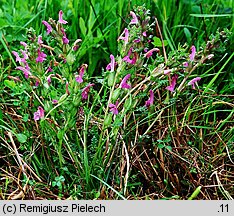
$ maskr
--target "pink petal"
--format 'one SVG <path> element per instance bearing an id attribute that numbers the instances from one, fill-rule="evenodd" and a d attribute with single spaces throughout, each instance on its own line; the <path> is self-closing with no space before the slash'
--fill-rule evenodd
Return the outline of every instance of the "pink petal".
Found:
<path id="1" fill-rule="evenodd" d="M 194 45 L 191 47 L 190 61 L 193 61 L 195 57 L 196 51 L 196 49 Z"/>
<path id="2" fill-rule="evenodd" d="M 47 30 L 47 34 L 50 34 L 52 32 L 52 28 L 50 24 L 48 22 L 44 21 L 42 21 L 42 24 L 46 26 Z"/>
<path id="3" fill-rule="evenodd" d="M 130 11 L 130 14 L 132 17 L 133 18 L 129 24 L 137 24 L 138 22 L 138 20 L 136 14 L 132 11 Z"/>
<path id="4" fill-rule="evenodd" d="M 62 24 L 67 24 L 68 22 L 64 20 L 63 21 L 62 15 L 63 17 L 63 11 L 61 9 L 59 12 L 59 18 L 58 22 Z"/>

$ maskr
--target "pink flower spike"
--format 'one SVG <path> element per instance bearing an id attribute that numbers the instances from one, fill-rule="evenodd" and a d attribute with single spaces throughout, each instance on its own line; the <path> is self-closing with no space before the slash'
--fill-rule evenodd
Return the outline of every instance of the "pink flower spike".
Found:
<path id="1" fill-rule="evenodd" d="M 27 44 L 25 42 L 21 41 L 20 40 L 20 44 L 26 48 L 27 46 Z"/>
<path id="2" fill-rule="evenodd" d="M 192 88 L 195 89 L 195 83 L 196 83 L 201 80 L 201 77 L 197 77 L 193 79 L 188 83 L 188 85 L 192 85 Z"/>
<path id="3" fill-rule="evenodd" d="M 63 11 L 61 9 L 59 12 L 59 18 L 58 22 L 62 24 L 67 24 L 68 22 L 64 20 L 63 21 L 62 15 L 63 17 Z"/>
<path id="4" fill-rule="evenodd" d="M 81 95 L 82 97 L 82 99 L 86 100 L 88 98 L 88 94 L 90 90 L 90 87 L 95 85 L 93 84 L 88 84 L 83 90 Z"/>
<path id="5" fill-rule="evenodd" d="M 154 99 L 154 94 L 152 90 L 150 88 L 149 93 L 150 91 L 150 96 L 148 100 L 145 102 L 145 106 L 148 107 L 152 105 L 153 105 Z"/>
<path id="6" fill-rule="evenodd" d="M 159 49 L 158 48 L 154 48 L 150 50 L 145 54 L 145 57 L 150 58 L 152 56 L 153 52 L 159 52 Z"/>
<path id="7" fill-rule="evenodd" d="M 191 47 L 191 53 L 189 57 L 190 57 L 190 61 L 194 61 L 195 56 L 196 52 L 196 49 L 194 45 Z"/>
<path id="8" fill-rule="evenodd" d="M 44 118 L 44 109 L 40 106 L 39 105 L 37 112 L 34 113 L 34 120 L 37 121 L 43 118 Z"/>
<path id="9" fill-rule="evenodd" d="M 129 32 L 127 28 L 125 28 L 123 32 L 118 39 L 119 40 L 124 40 L 125 41 L 124 44 L 126 45 L 128 43 L 129 37 Z"/>
<path id="10" fill-rule="evenodd" d="M 52 28 L 50 24 L 47 22 L 43 20 L 42 23 L 42 24 L 46 26 L 47 30 L 47 34 L 50 34 L 52 32 Z"/>
<path id="11" fill-rule="evenodd" d="M 43 44 L 42 37 L 40 34 L 38 37 L 38 42 L 39 46 L 41 44 Z"/>
<path id="12" fill-rule="evenodd" d="M 115 115 L 119 114 L 118 113 L 118 111 L 117 107 L 119 102 L 117 100 L 115 104 L 110 103 L 112 104 L 109 104 L 110 111 Z"/>
<path id="13" fill-rule="evenodd" d="M 41 63 L 45 60 L 46 60 L 46 56 L 48 56 L 39 49 L 38 50 L 38 57 L 36 59 L 37 64 L 38 62 L 42 62 Z"/>
<path id="14" fill-rule="evenodd" d="M 176 85 L 176 83 L 178 76 L 176 73 L 172 78 L 171 83 L 171 85 L 166 87 L 166 89 L 172 92 L 173 92 Z"/>
<path id="15" fill-rule="evenodd" d="M 21 62 L 21 58 L 20 58 L 18 53 L 14 51 L 12 51 L 12 52 L 16 58 L 16 62 Z"/>
<path id="16" fill-rule="evenodd" d="M 21 66 L 16 67 L 17 70 L 21 70 L 24 74 L 24 75 L 27 80 L 30 74 L 31 76 L 31 72 L 25 68 Z"/>
<path id="17" fill-rule="evenodd" d="M 144 37 L 147 37 L 147 34 L 145 30 L 142 34 Z"/>
<path id="18" fill-rule="evenodd" d="M 131 87 L 131 85 L 127 83 L 127 81 L 131 76 L 131 74 L 127 74 L 123 79 L 121 83 L 120 84 L 120 88 L 122 88 L 125 89 L 123 88 L 130 89 Z"/>
<path id="19" fill-rule="evenodd" d="M 137 24 L 138 22 L 138 20 L 136 14 L 132 11 L 130 11 L 130 14 L 132 17 L 133 18 L 129 24 Z"/>

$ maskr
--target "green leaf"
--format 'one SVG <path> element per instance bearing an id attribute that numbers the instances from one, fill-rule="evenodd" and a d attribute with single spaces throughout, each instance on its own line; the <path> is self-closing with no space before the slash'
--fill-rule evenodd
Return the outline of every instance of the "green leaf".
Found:
<path id="1" fill-rule="evenodd" d="M 27 136 L 23 134 L 16 134 L 16 136 L 19 142 L 21 143 L 25 143 L 27 140 Z"/>
<path id="2" fill-rule="evenodd" d="M 57 181 L 57 186 L 60 187 L 62 185 L 60 181 L 58 183 Z"/>
<path id="3" fill-rule="evenodd" d="M 162 47 L 162 43 L 161 39 L 157 37 L 153 37 L 153 40 L 155 40 L 151 43 L 156 47 Z M 163 40 L 164 44 L 164 46 L 167 46 L 168 45 L 168 41 L 167 40 Z"/>
<path id="4" fill-rule="evenodd" d="M 8 80 L 4 80 L 4 85 L 9 88 L 12 89 L 14 89 L 16 85 L 14 81 Z"/>
<path id="5" fill-rule="evenodd" d="M 158 148 L 161 149 L 162 149 L 166 146 L 163 144 L 158 144 Z"/>
<path id="6" fill-rule="evenodd" d="M 52 187 L 55 187 L 57 183 L 58 182 L 54 181 L 52 183 Z"/>
<path id="7" fill-rule="evenodd" d="M 188 42 L 189 44 L 191 41 L 191 37 L 192 37 L 190 32 L 188 28 L 185 27 L 184 30 L 184 32 Z"/>
<path id="8" fill-rule="evenodd" d="M 170 146 L 166 146 L 164 147 L 170 151 L 172 151 L 172 147 Z"/>
<path id="9" fill-rule="evenodd" d="M 79 20 L 79 24 L 81 31 L 81 33 L 84 35 L 82 36 L 86 36 L 87 28 L 86 28 L 84 19 L 83 19 L 81 16 Z"/>
<path id="10" fill-rule="evenodd" d="M 29 114 L 24 114 L 23 119 L 24 122 L 27 122 L 29 117 Z"/>

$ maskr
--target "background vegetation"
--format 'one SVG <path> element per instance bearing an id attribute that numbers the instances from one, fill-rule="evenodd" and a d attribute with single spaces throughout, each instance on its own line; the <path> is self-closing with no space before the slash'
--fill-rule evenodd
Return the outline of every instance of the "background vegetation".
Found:
<path id="1" fill-rule="evenodd" d="M 234 18 L 233 14 L 234 2 L 229 0 L 207 0 L 203 1 L 187 0 L 144 1 L 144 6 L 151 11 L 151 17 L 157 17 L 165 44 L 165 50 L 171 63 L 176 55 L 180 61 L 194 44 L 202 52 L 210 41 L 214 47 L 211 53 L 215 55 L 212 60 L 195 70 L 195 74 L 202 77 L 199 90 L 195 91 L 188 89 L 175 97 L 164 91 L 168 81 L 155 79 L 151 81 L 159 84 L 154 88 L 157 104 L 151 110 L 141 109 L 148 96 L 148 91 L 140 92 L 138 105 L 132 109 L 126 118 L 114 120 L 109 128 L 104 128 L 103 123 L 108 116 L 105 111 L 111 89 L 107 84 L 108 74 L 105 69 L 110 60 L 110 54 L 121 56 L 123 51 L 117 40 L 131 19 L 129 12 L 142 5 L 142 1 L 133 1 L 92 0 L 88 1 L 70 0 L 63 1 L 53 0 L 23 0 L 11 1 L 1 0 L 0 5 L 0 142 L 0 158 L 1 162 L 0 175 L 0 199 L 169 199 L 231 199 L 234 195 L 234 139 L 233 118 L 234 106 L 233 42 Z M 64 11 L 64 19 L 68 20 L 67 36 L 73 44 L 76 39 L 82 39 L 76 58 L 76 67 L 84 63 L 88 65 L 87 78 L 90 82 L 100 82 L 91 90 L 92 96 L 84 107 L 84 114 L 75 113 L 74 122 L 70 122 L 71 116 L 62 113 L 51 116 L 50 121 L 33 121 L 33 115 L 41 101 L 46 109 L 46 98 L 49 93 L 42 90 L 38 92 L 29 84 L 20 85 L 7 82 L 10 76 L 25 78 L 15 69 L 16 63 L 12 51 L 22 48 L 18 42 L 27 40 L 28 29 L 33 28 L 37 34 L 45 35 L 45 28 L 41 22 L 50 18 L 57 20 L 59 9 Z M 162 55 L 158 61 L 147 62 L 150 71 L 165 60 Z M 64 88 L 60 85 L 52 91 L 54 95 L 61 96 Z M 70 102 L 68 98 L 62 110 L 68 113 L 73 109 L 68 107 Z M 160 39 L 158 26 L 153 26 L 152 33 Z M 140 67 L 131 69 L 124 69 L 122 74 L 126 75 L 125 71 L 141 71 Z M 73 125 L 68 129 L 64 130 L 66 123 Z M 146 78 L 150 73 L 142 72 Z M 141 81 L 134 79 L 136 85 Z M 55 118 L 59 126 L 54 125 Z M 121 128 L 115 133 L 116 127 Z M 142 71 L 148 71 L 142 66 Z M 147 80 L 146 85 L 152 85 Z"/>

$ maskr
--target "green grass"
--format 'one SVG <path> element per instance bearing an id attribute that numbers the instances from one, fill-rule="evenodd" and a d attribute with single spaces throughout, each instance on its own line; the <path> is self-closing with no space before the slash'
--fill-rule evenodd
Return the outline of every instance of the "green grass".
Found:
<path id="1" fill-rule="evenodd" d="M 0 199 L 149 199 L 233 199 L 234 193 L 233 158 L 234 153 L 233 112 L 234 108 L 233 43 L 234 18 L 233 14 L 234 2 L 225 0 L 205 1 L 147 0 L 142 8 L 142 1 L 122 1 L 92 0 L 88 1 L 68 0 L 9 1 L 3 0 L 0 4 L 0 141 L 1 164 L 0 171 Z M 69 22 L 63 26 L 70 41 L 67 46 L 61 43 L 61 36 L 46 35 L 46 29 L 41 21 L 51 18 L 57 21 L 60 8 L 64 13 L 63 18 Z M 33 76 L 26 80 L 21 71 L 15 69 L 18 64 L 12 52 L 21 50 L 20 40 L 27 42 L 30 54 L 29 63 Z M 128 25 L 131 19 L 129 13 L 138 7 L 141 19 L 146 18 L 143 12 L 144 8 L 149 9 L 152 23 L 157 18 L 159 25 L 143 26 Z M 37 39 L 33 42 L 26 39 L 30 34 L 32 38 L 42 34 L 44 44 L 55 49 L 51 52 L 46 48 L 42 48 L 47 55 L 47 61 L 35 64 L 38 49 Z M 155 46 L 142 36 L 142 31 L 152 34 L 151 40 L 157 41 L 160 52 L 147 59 L 144 50 L 145 46 L 150 49 Z M 136 64 L 132 65 L 121 60 L 127 54 L 130 47 L 134 47 L 137 58 Z M 74 80 L 82 64 L 87 64 L 88 68 L 83 78 L 84 82 L 79 84 Z M 190 62 L 186 69 L 182 66 L 185 61 L 189 61 L 190 48 L 194 44 L 197 50 L 195 60 Z M 118 64 L 113 72 L 106 71 L 106 67 L 110 60 L 110 54 L 114 55 Z M 178 74 L 176 89 L 173 93 L 164 89 L 170 84 L 173 74 Z M 130 33 L 129 43 L 125 46 L 122 40 L 116 41 L 126 27 Z M 117 88 L 126 74 L 131 74 L 129 81 L 130 89 Z M 45 111 L 45 117 L 37 121 L 32 118 L 40 105 Z M 94 83 L 89 92 L 87 100 L 82 99 L 81 94 L 87 83 Z M 114 115 L 110 112 L 109 103 L 115 104 L 119 97 L 118 115 Z M 189 81 L 198 76 L 202 78 L 194 90 L 187 85 Z M 154 103 L 148 109 L 144 106 L 149 97 L 150 88 L 154 93 Z M 70 49 L 76 39 L 83 39 L 76 53 Z M 55 74 L 50 85 L 47 81 L 48 74 Z M 132 41 L 140 36 L 144 39 L 138 44 Z M 165 75 L 162 70 L 173 69 L 170 75 Z M 46 72 L 49 64 L 53 67 L 54 72 Z M 207 60 L 208 54 L 214 54 L 213 59 Z M 39 86 L 35 87 L 36 80 L 40 80 Z M 50 103 L 54 99 L 58 100 L 57 104 Z M 67 63 L 63 63 L 63 57 L 67 59 Z M 165 48 L 160 42 L 164 40 Z"/>

